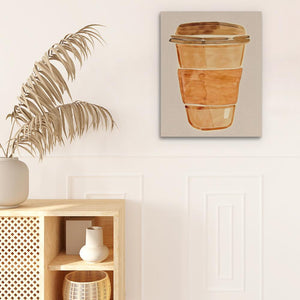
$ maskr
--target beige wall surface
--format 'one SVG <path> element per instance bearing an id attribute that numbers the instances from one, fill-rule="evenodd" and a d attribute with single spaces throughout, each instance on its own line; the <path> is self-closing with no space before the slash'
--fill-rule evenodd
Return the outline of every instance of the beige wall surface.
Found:
<path id="1" fill-rule="evenodd" d="M 63 148 L 58 148 L 41 163 L 21 152 L 21 157 L 30 168 L 30 198 L 126 198 L 126 291 L 128 300 L 254 300 L 299 299 L 300 253 L 299 189 L 300 145 L 299 57 L 300 39 L 296 38 L 300 22 L 299 13 L 300 3 L 292 0 L 282 1 L 200 0 L 141 0 L 137 1 L 67 0 L 40 1 L 2 1 L 2 15 L 0 19 L 0 85 L 1 91 L 0 140 L 4 141 L 8 136 L 9 124 L 4 117 L 13 107 L 22 84 L 30 74 L 34 61 L 41 57 L 48 47 L 69 32 L 73 32 L 86 24 L 97 22 L 107 25 L 102 30 L 107 45 L 96 47 L 92 57 L 84 64 L 71 88 L 74 98 L 94 102 L 110 109 L 119 127 L 112 133 L 90 132 L 83 138 Z M 159 60 L 160 44 L 159 15 L 161 11 L 263 11 L 263 134 L 261 139 L 235 138 L 184 138 L 160 139 L 159 120 L 160 105 L 159 80 L 160 64 Z"/>
<path id="2" fill-rule="evenodd" d="M 216 137 L 220 136 L 227 137 L 261 137 L 262 87 L 262 21 L 260 12 L 163 12 L 161 15 L 161 36 L 160 40 L 161 52 L 161 124 L 161 137 Z M 184 105 L 182 101 L 179 87 L 177 74 L 178 62 L 175 44 L 169 42 L 170 35 L 174 34 L 178 25 L 191 22 L 211 22 L 214 21 L 238 24 L 243 26 L 250 37 L 250 42 L 246 44 L 244 56 L 242 77 L 240 83 L 239 94 L 233 123 L 229 128 L 209 131 L 202 131 L 194 128 L 188 123 Z"/>

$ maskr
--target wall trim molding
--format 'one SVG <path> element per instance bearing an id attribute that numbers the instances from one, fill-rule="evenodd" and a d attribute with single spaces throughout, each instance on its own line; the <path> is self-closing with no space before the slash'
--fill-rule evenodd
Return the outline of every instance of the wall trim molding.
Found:
<path id="1" fill-rule="evenodd" d="M 263 204 L 264 182 L 264 174 L 254 173 L 230 173 L 226 172 L 216 173 L 190 172 L 192 173 L 186 173 L 185 178 L 186 178 L 185 191 L 185 203 L 184 207 L 185 213 L 185 242 L 186 246 L 184 250 L 187 261 L 186 267 L 184 271 L 187 282 L 188 289 L 187 290 L 187 299 L 191 299 L 191 294 L 190 296 L 191 289 L 189 277 L 190 277 L 189 265 L 190 261 L 190 238 L 191 240 L 190 231 L 191 222 L 190 207 L 190 182 L 192 178 L 210 178 L 208 177 L 215 178 L 221 177 L 230 178 L 234 177 L 241 178 L 255 178 L 259 180 L 259 197 L 258 201 L 259 207 L 259 247 L 259 264 L 260 268 L 259 289 L 259 300 L 264 300 L 264 268 L 263 264 L 264 252 L 264 230 L 263 221 L 264 215 Z M 233 191 L 232 194 L 238 194 Z M 214 195 L 219 193 L 213 192 Z M 204 193 L 205 197 L 207 193 Z"/>
<path id="2" fill-rule="evenodd" d="M 140 173 L 132 172 L 102 172 L 100 173 L 88 174 L 88 173 L 83 175 L 81 174 L 75 175 L 77 174 L 68 174 L 66 177 L 66 198 L 68 199 L 70 196 L 70 189 L 72 178 L 83 178 L 81 177 L 88 178 L 107 177 L 139 177 L 140 179 L 141 192 L 139 196 L 140 196 L 142 206 L 143 208 L 144 200 L 144 174 Z"/>

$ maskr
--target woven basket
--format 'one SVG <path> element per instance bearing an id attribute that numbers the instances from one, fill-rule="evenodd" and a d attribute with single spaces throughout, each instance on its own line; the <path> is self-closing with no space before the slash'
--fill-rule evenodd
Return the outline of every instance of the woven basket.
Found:
<path id="1" fill-rule="evenodd" d="M 63 299 L 66 300 L 110 300 L 111 294 L 111 286 L 109 277 L 107 273 L 102 271 L 77 271 L 69 273 L 65 277 L 63 287 Z"/>

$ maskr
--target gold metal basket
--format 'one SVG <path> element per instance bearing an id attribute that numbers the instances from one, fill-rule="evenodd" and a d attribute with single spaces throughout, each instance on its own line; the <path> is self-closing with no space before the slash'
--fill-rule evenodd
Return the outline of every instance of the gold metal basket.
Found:
<path id="1" fill-rule="evenodd" d="M 107 273 L 102 271 L 76 271 L 70 273 L 65 276 L 63 287 L 63 299 L 66 300 L 110 300 L 111 294 L 111 286 L 109 277 Z"/>

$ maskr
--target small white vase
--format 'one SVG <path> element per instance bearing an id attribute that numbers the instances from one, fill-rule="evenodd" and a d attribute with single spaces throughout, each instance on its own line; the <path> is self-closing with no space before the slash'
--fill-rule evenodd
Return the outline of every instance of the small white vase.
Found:
<path id="1" fill-rule="evenodd" d="M 13 208 L 18 206 L 27 199 L 29 190 L 29 171 L 27 165 L 23 162 L 16 158 L 8 158 L 0 157 L 0 209 Z"/>
<path id="2" fill-rule="evenodd" d="M 86 229 L 86 243 L 80 250 L 80 257 L 85 261 L 89 263 L 95 263 L 100 262 L 104 260 L 108 257 L 109 251 L 107 246 L 103 245 L 103 231 L 102 227 L 94 226 L 93 226 Z"/>

